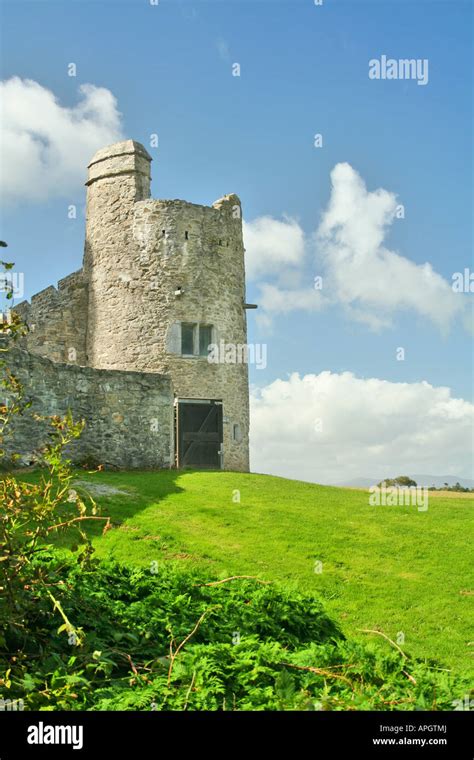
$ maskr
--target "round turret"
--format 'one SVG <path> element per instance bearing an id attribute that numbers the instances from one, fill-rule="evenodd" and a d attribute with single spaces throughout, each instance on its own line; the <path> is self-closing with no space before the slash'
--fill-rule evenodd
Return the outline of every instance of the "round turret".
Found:
<path id="1" fill-rule="evenodd" d="M 142 145 L 130 140 L 109 147 L 98 152 L 89 165 L 84 271 L 89 284 L 89 307 L 87 325 L 87 360 L 90 365 L 97 368 L 150 371 L 170 374 L 177 400 L 177 459 L 180 466 L 204 466 L 248 470 L 248 434 L 249 420 L 244 256 L 241 206 L 237 195 L 224 196 L 209 207 L 178 200 L 153 200 L 149 198 L 150 157 Z"/>

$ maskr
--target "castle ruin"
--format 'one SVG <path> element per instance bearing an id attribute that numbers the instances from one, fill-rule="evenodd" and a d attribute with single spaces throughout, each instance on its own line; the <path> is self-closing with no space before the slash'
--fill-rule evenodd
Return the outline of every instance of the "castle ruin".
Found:
<path id="1" fill-rule="evenodd" d="M 116 467 L 193 467 L 247 471 L 249 467 L 249 403 L 247 363 L 208 362 L 209 344 L 247 345 L 244 256 L 241 205 L 237 195 L 226 195 L 209 207 L 178 200 L 155 200 L 150 198 L 150 156 L 141 144 L 129 139 L 97 151 L 88 167 L 85 247 L 83 268 L 15 307 L 30 328 L 20 347 L 12 353 L 14 367 L 33 399 L 33 408 L 44 414 L 63 413 L 69 408 L 86 419 L 86 428 L 74 458 L 90 457 Z M 38 443 L 25 423 L 16 436 L 16 448 L 25 458 Z"/>

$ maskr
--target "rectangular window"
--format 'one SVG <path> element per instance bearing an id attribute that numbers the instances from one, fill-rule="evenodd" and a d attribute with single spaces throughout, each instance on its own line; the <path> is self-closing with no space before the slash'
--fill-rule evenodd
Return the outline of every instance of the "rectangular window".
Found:
<path id="1" fill-rule="evenodd" d="M 239 424 L 238 423 L 234 423 L 232 429 L 232 437 L 234 442 L 241 442 L 242 438 L 241 428 Z"/>
<path id="2" fill-rule="evenodd" d="M 197 325 L 190 323 L 182 323 L 181 328 L 181 351 L 182 355 L 192 355 L 195 353 L 194 349 L 195 337 L 195 333 Z"/>
<path id="3" fill-rule="evenodd" d="M 212 342 L 212 326 L 208 325 L 199 325 L 199 356 L 208 356 L 209 346 Z"/>

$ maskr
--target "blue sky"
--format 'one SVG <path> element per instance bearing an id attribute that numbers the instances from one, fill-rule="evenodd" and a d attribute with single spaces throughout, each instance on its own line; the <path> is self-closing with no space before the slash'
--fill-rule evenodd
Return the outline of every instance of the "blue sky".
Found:
<path id="1" fill-rule="evenodd" d="M 311 240 L 331 195 L 330 172 L 337 163 L 348 162 L 373 192 L 379 187 L 397 195 L 406 215 L 389 226 L 384 246 L 418 265 L 427 262 L 449 283 L 454 272 L 472 268 L 472 6 L 470 2 L 375 2 L 326 0 L 318 7 L 310 0 L 238 2 L 188 2 L 160 0 L 158 7 L 141 0 L 130 2 L 15 2 L 2 3 L 2 78 L 32 79 L 54 93 L 63 108 L 77 105 L 79 84 L 88 83 L 108 89 L 116 97 L 124 135 L 148 145 L 151 132 L 159 135 L 159 149 L 153 151 L 153 197 L 178 198 L 208 204 L 225 193 L 236 192 L 241 198 L 246 222 L 265 216 L 294 218 L 307 237 L 307 252 L 299 267 L 300 287 L 309 287 L 321 268 L 314 258 Z M 450 387 L 453 397 L 472 398 L 472 337 L 457 319 L 446 334 L 415 309 L 394 309 L 389 326 L 377 331 L 352 318 L 341 302 L 314 313 L 297 310 L 272 316 L 271 326 L 256 322 L 255 311 L 249 314 L 249 340 L 268 343 L 268 367 L 264 370 L 251 369 L 251 383 L 263 387 L 292 373 L 352 372 L 358 377 Z M 79 180 L 61 198 L 46 193 L 40 201 L 22 200 L 6 207 L 2 214 L 2 237 L 9 242 L 9 256 L 25 274 L 26 298 L 82 265 L 83 217 L 67 219 L 67 205 L 84 203 L 84 188 Z M 368 79 L 368 60 L 381 57 L 429 59 L 429 83 L 420 87 L 416 81 L 375 81 Z M 248 283 L 248 300 L 259 302 L 261 282 Z M 313 147 L 314 133 L 323 134 L 323 148 Z M 66 75 L 69 62 L 77 64 L 77 77 Z M 231 76 L 234 61 L 241 65 L 241 77 Z M 405 361 L 396 361 L 395 350 L 405 348 Z"/>

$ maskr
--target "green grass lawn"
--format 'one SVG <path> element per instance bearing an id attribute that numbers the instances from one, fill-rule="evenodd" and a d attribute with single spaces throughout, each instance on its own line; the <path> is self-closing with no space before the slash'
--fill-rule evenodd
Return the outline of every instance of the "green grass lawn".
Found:
<path id="1" fill-rule="evenodd" d="M 377 635 L 361 633 L 359 629 L 378 629 L 395 641 L 401 631 L 406 641 L 400 647 L 413 656 L 438 659 L 442 666 L 457 672 L 473 671 L 474 637 L 472 625 L 473 578 L 469 539 L 472 535 L 473 497 L 430 494 L 429 509 L 422 513 L 414 507 L 370 507 L 366 491 L 321 486 L 269 476 L 223 472 L 158 472 L 101 473 L 78 476 L 96 486 L 112 486 L 128 493 L 95 495 L 104 515 L 110 515 L 114 528 L 103 537 L 98 522 L 91 527 L 98 555 L 144 566 L 171 560 L 186 563 L 205 563 L 211 572 L 223 577 L 246 574 L 289 583 L 317 594 L 326 601 L 327 608 L 341 622 L 345 632 L 363 640 L 378 638 L 381 646 L 391 646 Z"/>

